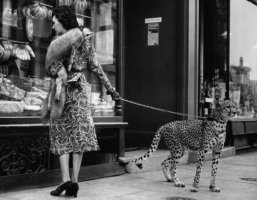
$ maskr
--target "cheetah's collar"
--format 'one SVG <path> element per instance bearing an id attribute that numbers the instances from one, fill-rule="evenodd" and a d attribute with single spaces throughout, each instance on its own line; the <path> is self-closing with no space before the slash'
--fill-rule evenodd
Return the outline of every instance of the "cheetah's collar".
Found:
<path id="1" fill-rule="evenodd" d="M 226 122 L 223 120 L 219 120 L 209 117 L 207 117 L 206 120 L 211 121 L 216 121 L 216 122 L 225 124 Z"/>
<path id="2" fill-rule="evenodd" d="M 226 122 L 222 120 L 218 120 L 211 118 L 205 118 L 207 119 L 203 120 L 203 127 L 205 127 L 204 124 L 208 124 L 206 125 L 210 127 L 208 128 L 212 128 L 211 129 L 215 134 L 217 137 L 222 138 L 224 135 L 224 131 L 219 131 L 215 129 L 212 125 L 213 124 L 209 124 L 212 122 L 210 121 L 215 122 L 221 123 L 224 127 L 226 123 Z"/>

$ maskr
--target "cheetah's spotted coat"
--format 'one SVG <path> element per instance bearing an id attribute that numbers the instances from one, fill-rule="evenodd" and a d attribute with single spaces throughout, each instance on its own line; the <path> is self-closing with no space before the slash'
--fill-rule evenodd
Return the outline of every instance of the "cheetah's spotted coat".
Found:
<path id="1" fill-rule="evenodd" d="M 235 115 L 236 111 L 236 106 L 228 100 L 218 103 L 217 103 L 215 108 L 206 120 L 195 119 L 176 121 L 166 124 L 159 128 L 154 137 L 150 148 L 143 156 L 138 158 L 133 161 L 140 168 L 142 168 L 142 161 L 145 160 L 155 152 L 158 146 L 160 139 L 163 138 L 165 143 L 170 151 L 170 154 L 168 158 L 162 162 L 162 170 L 168 182 L 174 182 L 176 187 L 185 187 L 185 184 L 178 179 L 176 172 L 176 167 L 180 158 L 183 156 L 185 149 L 188 149 L 198 151 L 198 160 L 196 172 L 191 192 L 197 192 L 200 179 L 200 175 L 205 153 L 207 153 L 208 149 L 212 149 L 213 153 L 212 168 L 210 185 L 209 187 L 212 192 L 220 192 L 220 189 L 215 184 L 215 180 L 217 172 L 217 168 L 222 148 L 223 148 L 226 136 L 226 125 L 229 118 Z"/>

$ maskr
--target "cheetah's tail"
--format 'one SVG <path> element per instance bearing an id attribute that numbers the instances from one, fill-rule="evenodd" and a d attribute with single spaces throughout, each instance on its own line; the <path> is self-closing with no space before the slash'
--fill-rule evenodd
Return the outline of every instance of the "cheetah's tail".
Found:
<path id="1" fill-rule="evenodd" d="M 156 151 L 161 138 L 162 128 L 160 128 L 155 134 L 151 144 L 151 146 L 147 152 L 142 156 L 132 161 L 132 163 L 134 162 L 138 168 L 142 169 L 143 167 L 142 161 L 143 161 L 152 156 L 152 154 Z"/>

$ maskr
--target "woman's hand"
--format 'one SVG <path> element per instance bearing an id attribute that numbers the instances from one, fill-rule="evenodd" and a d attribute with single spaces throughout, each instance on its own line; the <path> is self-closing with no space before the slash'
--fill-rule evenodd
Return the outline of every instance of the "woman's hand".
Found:
<path id="1" fill-rule="evenodd" d="M 117 101 L 121 99 L 120 94 L 114 90 L 115 91 L 107 91 L 106 93 L 107 95 L 111 95 L 112 99 L 115 101 Z"/>

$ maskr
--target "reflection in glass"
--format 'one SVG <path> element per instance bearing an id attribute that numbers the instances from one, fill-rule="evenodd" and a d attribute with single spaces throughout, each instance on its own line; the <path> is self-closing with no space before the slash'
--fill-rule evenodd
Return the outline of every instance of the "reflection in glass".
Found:
<path id="1" fill-rule="evenodd" d="M 256 24 L 257 12 L 257 6 L 248 1 L 242 0 L 234 0 L 230 2 L 230 68 L 230 99 L 234 101 L 239 107 L 239 117 L 244 118 L 256 118 L 257 106 L 257 28 Z"/>
<path id="2" fill-rule="evenodd" d="M 39 116 L 42 102 L 46 96 L 49 88 L 50 80 L 46 75 L 45 66 L 45 58 L 48 47 L 53 38 L 52 27 L 52 10 L 54 6 L 61 5 L 70 5 L 73 3 L 76 10 L 78 22 L 81 26 L 88 27 L 94 34 L 93 40 L 98 57 L 98 60 L 113 86 L 116 86 L 117 50 L 117 0 L 86 0 L 88 1 L 58 0 L 54 1 L 50 0 L 46 0 L 36 1 L 31 5 L 24 4 L 25 0 L 4 0 L 0 2 L 0 43 L 3 50 L 7 52 L 6 55 L 13 51 L 20 56 L 3 61 L 0 59 L 0 116 L 17 116 L 32 115 Z M 91 103 L 93 107 L 94 115 L 104 116 L 105 115 L 110 116 L 114 115 L 114 103 L 109 95 L 106 95 L 106 90 L 96 77 L 91 73 L 87 73 L 87 79 L 91 87 Z"/>

